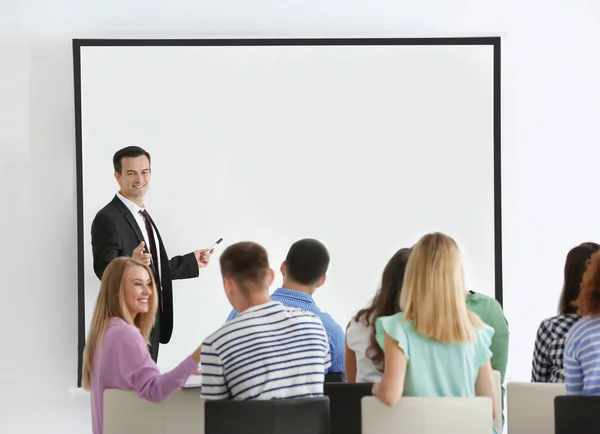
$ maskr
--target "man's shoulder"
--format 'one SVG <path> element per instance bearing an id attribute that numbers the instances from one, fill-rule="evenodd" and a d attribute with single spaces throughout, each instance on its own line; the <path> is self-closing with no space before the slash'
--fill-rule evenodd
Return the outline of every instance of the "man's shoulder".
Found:
<path id="1" fill-rule="evenodd" d="M 282 305 L 282 311 L 286 313 L 290 318 L 294 318 L 303 319 L 307 321 L 317 322 L 322 323 L 321 317 L 317 314 L 313 312 L 297 307 Z"/>
<path id="2" fill-rule="evenodd" d="M 478 292 L 469 292 L 467 295 L 467 302 L 470 304 L 480 304 L 489 306 L 493 306 L 501 309 L 501 305 L 495 298 Z"/>
<path id="3" fill-rule="evenodd" d="M 115 200 L 119 200 L 115 197 L 98 211 L 95 216 L 94 220 L 103 219 L 113 219 L 123 213 L 119 208 Z"/>
<path id="4" fill-rule="evenodd" d="M 483 321 L 487 323 L 491 322 L 495 323 L 501 320 L 501 322 L 507 322 L 504 313 L 503 309 L 499 302 L 495 298 L 479 293 L 469 293 L 467 296 L 467 307 L 478 315 Z"/>
<path id="5" fill-rule="evenodd" d="M 330 333 L 334 331 L 335 332 L 339 334 L 340 332 L 343 336 L 344 335 L 344 331 L 343 329 L 335 320 L 329 313 L 321 311 L 317 316 L 319 317 L 325 327 Z"/>

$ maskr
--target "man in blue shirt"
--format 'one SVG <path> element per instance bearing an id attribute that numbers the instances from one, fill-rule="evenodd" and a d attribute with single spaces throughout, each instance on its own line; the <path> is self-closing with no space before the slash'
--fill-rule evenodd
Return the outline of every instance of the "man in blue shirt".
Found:
<path id="1" fill-rule="evenodd" d="M 317 288 L 321 287 L 326 282 L 326 274 L 330 260 L 329 252 L 322 243 L 314 239 L 303 239 L 294 243 L 289 249 L 286 259 L 281 265 L 280 270 L 283 276 L 283 283 L 281 288 L 276 289 L 271 296 L 272 301 L 280 302 L 285 306 L 299 308 L 318 315 L 321 319 L 327 333 L 330 345 L 331 359 L 331 366 L 327 373 L 343 373 L 345 368 L 345 337 L 343 329 L 333 319 L 330 315 L 320 310 L 312 297 Z M 234 309 L 227 318 L 228 322 L 238 315 L 238 314 Z"/>

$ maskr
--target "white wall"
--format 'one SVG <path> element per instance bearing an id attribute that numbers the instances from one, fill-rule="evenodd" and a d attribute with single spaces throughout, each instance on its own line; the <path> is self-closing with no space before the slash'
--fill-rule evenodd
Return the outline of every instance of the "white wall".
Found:
<path id="1" fill-rule="evenodd" d="M 523 381 L 529 378 L 531 350 L 538 321 L 554 312 L 561 284 L 561 271 L 566 251 L 574 244 L 596 237 L 596 217 L 600 210 L 595 187 L 599 150 L 595 129 L 600 108 L 600 22 L 600 3 L 589 0 L 551 1 L 512 0 L 494 1 L 473 0 L 414 2 L 388 1 L 310 0 L 283 2 L 234 0 L 205 3 L 189 0 L 173 0 L 167 9 L 147 0 L 88 2 L 71 0 L 0 2 L 0 173 L 4 205 L 0 213 L 2 274 L 6 276 L 1 290 L 4 311 L 0 319 L 2 334 L 0 361 L 0 433 L 89 433 L 89 411 L 86 399 L 70 401 L 67 389 L 75 383 L 77 347 L 75 173 L 71 45 L 72 37 L 187 37 L 209 35 L 244 36 L 399 36 L 419 34 L 507 33 L 503 46 L 503 188 L 505 308 L 512 328 L 509 376 Z"/>

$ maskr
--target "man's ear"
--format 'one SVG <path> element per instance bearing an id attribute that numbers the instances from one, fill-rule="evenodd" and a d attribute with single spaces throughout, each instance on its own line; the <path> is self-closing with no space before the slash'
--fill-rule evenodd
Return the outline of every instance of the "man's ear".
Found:
<path id="1" fill-rule="evenodd" d="M 275 275 L 274 270 L 270 268 L 269 270 L 268 279 L 268 286 L 270 287 L 273 283 Z"/>
<path id="2" fill-rule="evenodd" d="M 114 177 L 118 184 L 119 183 L 120 185 L 120 180 L 121 176 L 120 173 L 115 171 L 114 173 Z"/>
<path id="3" fill-rule="evenodd" d="M 286 274 L 286 270 L 287 266 L 286 261 L 281 262 L 280 271 L 283 277 L 285 278 Z"/>
<path id="4" fill-rule="evenodd" d="M 229 277 L 224 277 L 223 280 L 224 285 L 224 289 L 227 295 L 231 295 L 235 290 L 235 282 Z"/>
<path id="5" fill-rule="evenodd" d="M 327 276 L 325 273 L 319 280 L 316 286 L 316 288 L 318 288 L 322 286 L 326 282 Z"/>

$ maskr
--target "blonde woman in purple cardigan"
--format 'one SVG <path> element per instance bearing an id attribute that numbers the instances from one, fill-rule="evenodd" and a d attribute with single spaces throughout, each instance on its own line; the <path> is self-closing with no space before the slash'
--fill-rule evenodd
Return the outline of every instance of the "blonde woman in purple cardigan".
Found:
<path id="1" fill-rule="evenodd" d="M 148 266 L 129 257 L 120 257 L 112 260 L 104 272 L 83 357 L 82 382 L 83 388 L 91 391 L 92 428 L 93 434 L 102 434 L 103 408 L 103 394 L 106 389 L 136 390 L 139 397 L 158 403 L 183 386 L 188 378 L 197 372 L 200 359 L 201 346 L 170 372 L 162 374 L 151 357 L 147 347 L 155 316 L 158 300 L 153 274 Z"/>

